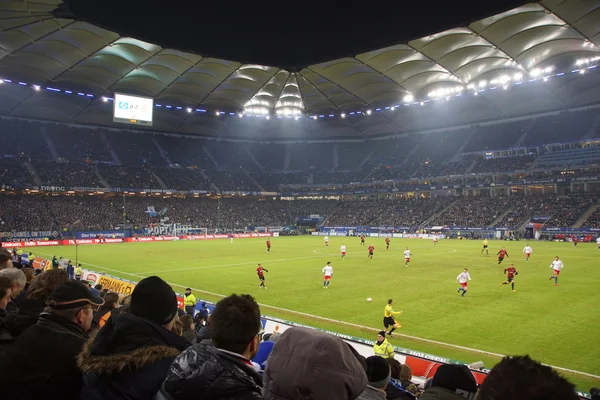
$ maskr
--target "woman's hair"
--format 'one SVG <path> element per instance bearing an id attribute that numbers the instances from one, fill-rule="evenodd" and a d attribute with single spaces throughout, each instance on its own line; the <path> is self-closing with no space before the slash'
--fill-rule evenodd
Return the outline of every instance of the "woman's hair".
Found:
<path id="1" fill-rule="evenodd" d="M 29 283 L 33 280 L 35 276 L 34 269 L 30 267 L 25 267 L 20 270 L 26 275 L 27 283 Z"/>
<path id="2" fill-rule="evenodd" d="M 46 301 L 54 289 L 61 284 L 68 281 L 68 275 L 65 269 L 51 269 L 53 270 L 48 270 L 36 276 L 31 282 L 26 298 L 34 300 Z"/>
<path id="3" fill-rule="evenodd" d="M 186 314 L 180 318 L 181 324 L 182 322 L 183 329 L 192 329 L 192 325 L 194 322 L 193 318 L 188 314 Z"/>

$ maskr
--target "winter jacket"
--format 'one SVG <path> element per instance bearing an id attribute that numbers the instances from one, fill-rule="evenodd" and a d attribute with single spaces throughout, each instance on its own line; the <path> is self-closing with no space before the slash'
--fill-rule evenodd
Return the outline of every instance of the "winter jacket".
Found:
<path id="1" fill-rule="evenodd" d="M 365 389 L 367 385 L 367 377 L 364 369 L 358 358 L 358 353 L 348 344 L 339 338 L 323 332 L 306 328 L 294 327 L 285 331 L 277 341 L 267 361 L 264 376 L 263 387 L 263 399 L 268 400 L 290 400 L 301 399 L 324 400 L 344 400 L 357 398 Z"/>
<path id="2" fill-rule="evenodd" d="M 208 326 L 203 326 L 198 332 L 197 334 L 196 343 L 199 343 L 205 340 L 209 340 L 211 339 L 209 330 Z"/>
<path id="3" fill-rule="evenodd" d="M 414 400 L 416 397 L 411 393 L 403 389 L 401 389 L 390 381 L 385 390 L 386 394 L 386 398 L 389 400 Z"/>
<path id="4" fill-rule="evenodd" d="M 426 389 L 424 393 L 419 396 L 419 400 L 465 400 L 465 398 L 460 395 L 453 392 L 447 389 L 439 387 L 431 387 Z"/>
<path id="5" fill-rule="evenodd" d="M 174 358 L 190 345 L 187 341 L 164 328 L 146 319 L 125 313 L 109 319 L 93 340 L 87 342 L 78 359 L 78 364 L 83 373 L 84 385 L 82 392 L 82 400 L 97 400 L 126 399 L 131 400 L 152 399 L 160 387 Z"/>
<path id="6" fill-rule="evenodd" d="M 196 343 L 196 334 L 194 330 L 184 328 L 182 333 L 182 337 L 192 344 Z"/>
<path id="7" fill-rule="evenodd" d="M 9 314 L 3 309 L 0 309 L 0 354 L 13 344 L 15 338 L 6 328 L 5 323 Z"/>
<path id="8" fill-rule="evenodd" d="M 393 346 L 386 340 L 388 339 L 384 339 L 381 343 L 377 342 L 375 342 L 374 347 L 374 355 L 382 357 L 387 359 L 388 358 L 394 358 L 395 354 Z"/>
<path id="9" fill-rule="evenodd" d="M 17 337 L 18 336 L 31 326 L 35 325 L 38 321 L 39 316 L 43 313 L 45 306 L 45 302 L 37 299 L 22 299 L 17 303 L 18 307 L 18 311 L 7 320 L 7 328 L 13 336 Z"/>
<path id="10" fill-rule="evenodd" d="M 176 358 L 156 399 L 182 400 L 197 399 L 210 400 L 214 399 L 225 400 L 257 400 L 261 399 L 262 378 L 243 357 L 220 350 L 214 347 L 210 341 L 204 341 L 190 347 Z"/>
<path id="11" fill-rule="evenodd" d="M 363 392 L 355 399 L 358 400 L 385 400 L 386 398 L 386 393 L 385 391 L 379 390 L 369 385 L 367 385 L 367 386 Z"/>
<path id="12" fill-rule="evenodd" d="M 77 356 L 88 337 L 80 326 L 65 318 L 46 313 L 42 313 L 39 318 L 37 323 L 23 332 L 15 341 L 0 357 L 0 386 L 3 399 L 59 399 L 64 400 L 79 399 L 82 385 L 82 377 L 76 363 Z"/>

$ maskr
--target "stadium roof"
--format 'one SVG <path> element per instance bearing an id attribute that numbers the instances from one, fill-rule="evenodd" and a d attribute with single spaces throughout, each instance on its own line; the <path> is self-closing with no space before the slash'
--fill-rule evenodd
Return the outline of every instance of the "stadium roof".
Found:
<path id="1" fill-rule="evenodd" d="M 63 3 L 57 0 L 5 1 L 0 5 L 0 75 L 8 84 L 0 85 L 0 112 L 7 115 L 39 118 L 70 122 L 112 125 L 111 107 L 103 98 L 121 92 L 150 96 L 161 106 L 171 105 L 171 109 L 155 108 L 155 130 L 233 137 L 266 138 L 364 137 L 495 119 L 580 106 L 600 101 L 600 74 L 592 70 L 584 77 L 570 72 L 585 67 L 594 67 L 600 54 L 600 0 L 547 0 L 522 6 L 466 25 L 380 49 L 307 66 L 297 70 L 225 60 L 167 48 L 115 33 L 83 21 L 57 17 L 58 13 L 51 13 Z M 237 117 L 243 113 L 262 117 L 253 122 Z M 299 114 L 305 116 L 299 121 L 287 121 Z M 511 89 L 507 93 L 490 87 Z"/>

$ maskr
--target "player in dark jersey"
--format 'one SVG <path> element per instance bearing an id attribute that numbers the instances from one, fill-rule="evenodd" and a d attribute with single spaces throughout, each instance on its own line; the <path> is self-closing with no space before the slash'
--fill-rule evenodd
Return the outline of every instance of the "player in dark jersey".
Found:
<path id="1" fill-rule="evenodd" d="M 360 237 L 361 243 L 361 245 L 365 245 L 365 235 L 363 234 L 362 233 Z"/>
<path id="2" fill-rule="evenodd" d="M 270 255 L 271 243 L 269 238 L 266 242 L 267 249 L 267 253 L 269 253 Z"/>
<path id="3" fill-rule="evenodd" d="M 371 260 L 373 258 L 374 248 L 373 244 L 372 246 L 371 244 L 368 248 L 368 252 L 369 252 L 368 256 Z"/>
<path id="4" fill-rule="evenodd" d="M 390 243 L 390 239 L 388 236 L 385 240 L 386 246 L 386 250 L 389 250 Z"/>
<path id="5" fill-rule="evenodd" d="M 504 247 L 497 253 L 498 257 L 498 264 L 496 265 L 500 265 L 504 259 L 505 257 L 509 257 L 509 256 L 505 248 Z"/>
<path id="6" fill-rule="evenodd" d="M 512 288 L 512 291 L 515 292 L 514 281 L 515 276 L 518 275 L 518 271 L 515 269 L 513 264 L 510 264 L 509 267 L 504 270 L 504 272 L 507 276 L 507 280 L 499 285 L 501 286 L 506 285 L 510 283 Z"/>
<path id="7" fill-rule="evenodd" d="M 265 279 L 264 272 L 268 272 L 269 271 L 264 268 L 263 268 L 261 264 L 258 264 L 258 266 L 256 270 L 258 277 L 261 283 L 260 282 L 259 288 L 263 288 L 266 289 L 265 283 Z"/>

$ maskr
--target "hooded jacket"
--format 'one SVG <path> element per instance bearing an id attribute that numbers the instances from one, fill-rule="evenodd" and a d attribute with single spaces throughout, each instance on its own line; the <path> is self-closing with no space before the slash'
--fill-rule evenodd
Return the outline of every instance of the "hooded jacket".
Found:
<path id="1" fill-rule="evenodd" d="M 110 318 L 94 339 L 87 342 L 78 359 L 78 364 L 83 374 L 84 385 L 81 399 L 90 400 L 96 399 L 100 400 L 123 399 L 135 400 L 140 399 L 152 399 L 159 389 L 173 360 L 190 345 L 187 341 L 155 323 L 132 314 L 121 314 L 114 318 Z"/>
<path id="2" fill-rule="evenodd" d="M 88 337 L 80 326 L 65 318 L 46 313 L 39 315 L 38 322 L 23 332 L 14 342 L 10 348 L 0 355 L 0 386 L 3 399 L 51 399 L 72 400 L 79 399 L 82 386 L 82 377 L 76 363 L 77 356 Z"/>
<path id="3" fill-rule="evenodd" d="M 339 338 L 323 332 L 312 329 L 295 327 L 285 331 L 274 346 L 267 363 L 264 376 L 263 399 L 268 400 L 292 400 L 299 399 L 326 400 L 345 400 L 357 398 L 367 387 L 367 377 L 364 369 L 357 357 L 358 353 L 348 344 Z"/>

